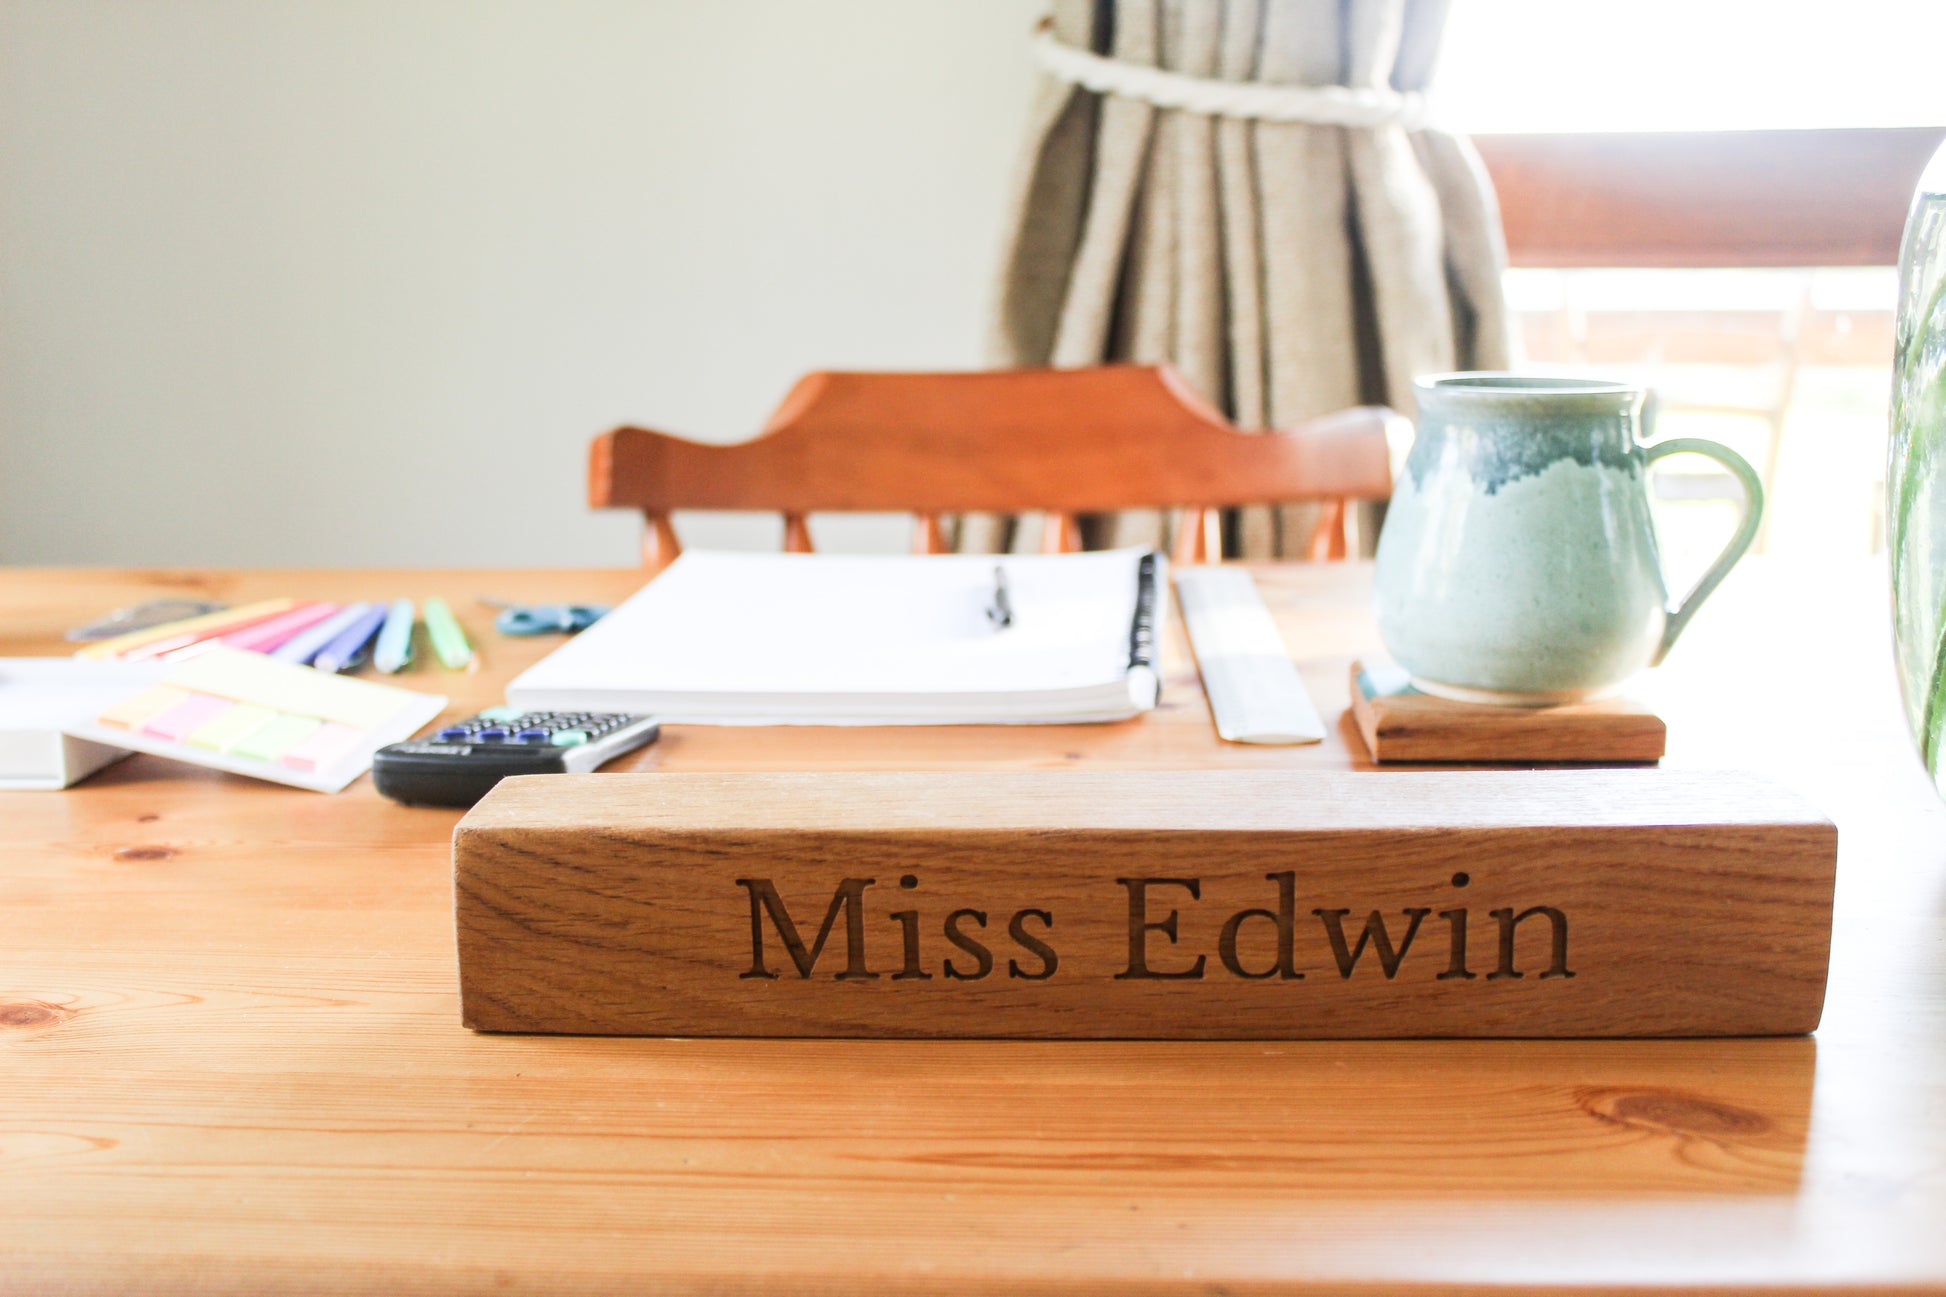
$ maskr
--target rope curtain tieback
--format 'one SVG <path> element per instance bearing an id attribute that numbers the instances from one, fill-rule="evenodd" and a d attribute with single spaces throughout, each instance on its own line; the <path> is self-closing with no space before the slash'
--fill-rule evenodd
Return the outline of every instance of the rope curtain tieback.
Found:
<path id="1" fill-rule="evenodd" d="M 1100 56 L 1060 42 L 1045 19 L 1037 28 L 1032 47 L 1037 63 L 1051 76 L 1094 92 L 1145 101 L 1155 106 L 1206 115 L 1267 121 L 1362 127 L 1398 126 L 1411 130 L 1427 126 L 1429 115 L 1426 95 L 1374 87 L 1276 85 L 1207 79 Z"/>

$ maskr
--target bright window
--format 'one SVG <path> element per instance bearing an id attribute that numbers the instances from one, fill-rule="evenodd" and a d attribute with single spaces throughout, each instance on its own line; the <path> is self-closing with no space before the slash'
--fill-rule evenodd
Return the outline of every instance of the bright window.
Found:
<path id="1" fill-rule="evenodd" d="M 1946 125 L 1946 95 L 1939 70 L 1946 55 L 1946 4 L 1939 0 L 1454 0 L 1435 84 L 1442 113 L 1456 128 L 1477 133 L 1705 130 Z"/>
<path id="2" fill-rule="evenodd" d="M 1526 369 L 1590 374 L 1640 382 L 1658 393 L 1657 437 L 1696 436 L 1726 443 L 1750 461 L 1765 478 L 1771 502 L 1759 545 L 1768 552 L 1811 558 L 1876 552 L 1880 544 L 1895 275 L 1889 267 L 1804 270 L 1511 270 L 1505 282 Z M 1738 490 L 1733 481 L 1704 459 L 1683 456 L 1658 473 L 1657 521 L 1674 567 L 1699 572 L 1733 525 Z"/>
<path id="3" fill-rule="evenodd" d="M 1889 268 L 1786 270 L 1513 270 L 1506 280 L 1523 368 L 1630 378 L 1656 389 L 1661 412 L 1657 436 L 1704 436 L 1734 446 L 1764 474 L 1771 498 L 1761 548 L 1805 556 L 1865 553 L 1878 548 L 1895 279 Z M 1444 121 L 1470 133 L 1579 133 L 1946 125 L 1946 93 L 1938 71 L 1946 49 L 1946 3 L 1941 0 L 1846 0 L 1842 5 L 1793 0 L 1455 0 L 1436 84 Z M 1732 524 L 1734 483 L 1705 462 L 1681 457 L 1659 479 L 1658 521 L 1674 565 L 1699 569 Z"/>

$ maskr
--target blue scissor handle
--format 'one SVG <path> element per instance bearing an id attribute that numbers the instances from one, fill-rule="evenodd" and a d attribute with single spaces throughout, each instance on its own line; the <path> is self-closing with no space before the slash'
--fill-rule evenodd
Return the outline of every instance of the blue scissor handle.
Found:
<path id="1" fill-rule="evenodd" d="M 523 637 L 551 633 L 575 633 L 591 625 L 609 610 L 605 605 L 516 605 L 505 608 L 496 616 L 494 624 L 497 631 L 508 636 Z"/>

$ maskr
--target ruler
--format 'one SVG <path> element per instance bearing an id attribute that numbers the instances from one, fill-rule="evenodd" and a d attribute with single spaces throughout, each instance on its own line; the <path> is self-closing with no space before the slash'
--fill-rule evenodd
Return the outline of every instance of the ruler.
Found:
<path id="1" fill-rule="evenodd" d="M 1219 735 L 1226 741 L 1270 745 L 1320 742 L 1326 729 L 1248 572 L 1238 567 L 1203 566 L 1180 569 L 1174 574 L 1179 600 Z"/>

